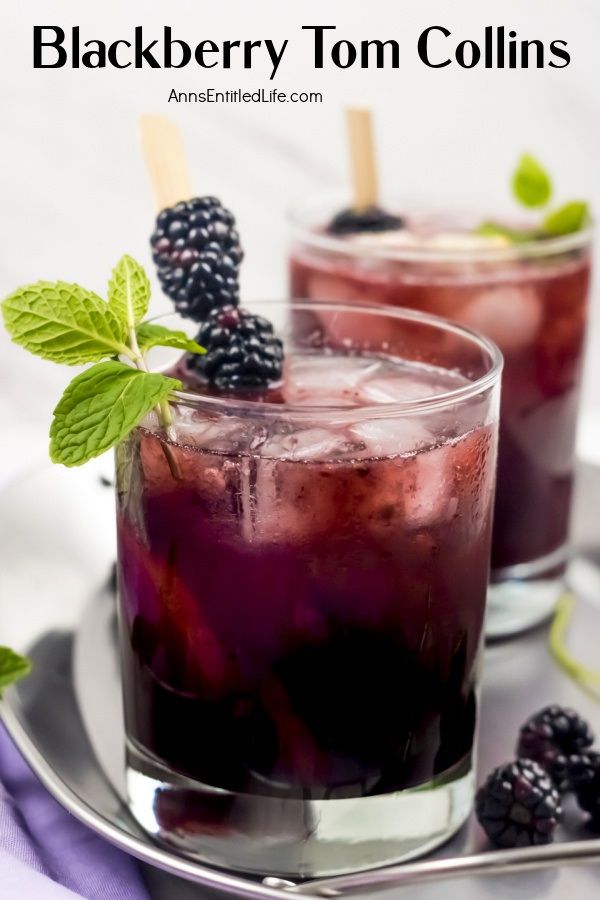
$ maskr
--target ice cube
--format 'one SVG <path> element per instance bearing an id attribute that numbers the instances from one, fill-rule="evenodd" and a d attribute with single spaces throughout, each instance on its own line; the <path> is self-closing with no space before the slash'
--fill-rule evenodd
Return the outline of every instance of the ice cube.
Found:
<path id="1" fill-rule="evenodd" d="M 208 417 L 198 413 L 184 418 L 177 418 L 174 424 L 174 432 L 178 443 L 207 451 L 215 451 L 236 453 L 255 445 L 257 437 L 256 431 L 258 426 L 251 420 L 233 416 Z"/>
<path id="2" fill-rule="evenodd" d="M 510 247 L 510 240 L 502 235 L 480 234 L 465 232 L 439 232 L 427 238 L 427 246 L 443 251 L 462 252 L 470 253 L 474 251 Z"/>
<path id="3" fill-rule="evenodd" d="M 348 456 L 348 435 L 344 427 L 310 427 L 292 432 L 281 426 L 279 431 L 272 433 L 260 448 L 261 457 L 256 464 L 256 481 L 253 493 L 252 541 L 278 543 L 290 541 L 299 545 L 335 527 L 336 516 L 343 507 L 347 490 L 347 473 L 341 460 Z"/>
<path id="4" fill-rule="evenodd" d="M 415 378 L 405 375 L 397 376 L 391 377 L 378 377 L 370 378 L 360 386 L 360 397 L 363 402 L 376 404 L 395 403 L 420 399 L 426 397 L 449 390 L 450 386 L 434 380 L 424 381 L 423 379 Z"/>
<path id="5" fill-rule="evenodd" d="M 458 502 L 454 488 L 454 475 L 451 457 L 446 456 L 443 448 L 435 448 L 411 455 L 366 462 L 367 471 L 363 479 L 364 493 L 357 500 L 356 520 L 379 542 L 393 549 L 405 542 L 407 533 L 450 521 L 457 509 Z"/>
<path id="6" fill-rule="evenodd" d="M 419 233 L 406 228 L 377 233 L 365 233 L 353 235 L 350 239 L 353 243 L 362 246 L 385 250 L 424 250 L 433 249 L 452 252 L 470 252 L 494 248 L 502 248 L 510 245 L 509 240 L 501 235 L 480 235 L 472 233 L 455 231 L 438 232 L 433 234 Z"/>
<path id="7" fill-rule="evenodd" d="M 495 464 L 496 442 L 495 432 L 492 426 L 475 429 L 458 440 L 451 443 L 452 461 L 455 485 L 455 494 L 460 505 L 460 515 L 455 525 L 466 540 L 475 540 L 483 528 L 488 528 L 491 512 L 491 500 L 494 490 L 496 468 Z"/>
<path id="8" fill-rule="evenodd" d="M 210 503 L 215 516 L 220 508 L 226 513 L 230 502 L 230 495 L 238 481 L 239 453 L 246 451 L 248 443 L 253 433 L 242 420 L 231 417 L 205 418 L 197 414 L 195 416 L 177 417 L 174 424 L 174 432 L 177 443 L 165 443 L 155 434 L 145 434 L 140 441 L 140 457 L 143 470 L 145 490 L 157 493 L 176 491 L 184 486 L 197 492 L 198 496 Z"/>
<path id="9" fill-rule="evenodd" d="M 411 453 L 420 448 L 432 443 L 433 436 L 422 420 L 417 417 L 392 417 L 376 419 L 367 419 L 351 426 L 349 431 L 354 440 L 365 444 L 365 454 L 376 457 L 405 454 Z"/>
<path id="10" fill-rule="evenodd" d="M 345 484 L 336 471 L 330 472 L 326 464 L 316 466 L 308 465 L 302 460 L 260 459 L 257 464 L 251 540 L 258 543 L 268 543 L 278 545 L 292 543 L 298 547 L 335 527 L 336 517 L 343 505 Z"/>
<path id="11" fill-rule="evenodd" d="M 333 273 L 315 271 L 310 276 L 308 280 L 307 290 L 308 296 L 316 300 L 327 300 L 333 302 L 342 302 L 347 301 L 360 300 L 362 296 L 360 285 L 353 281 L 337 275 Z"/>
<path id="12" fill-rule="evenodd" d="M 344 453 L 348 438 L 344 432 L 330 428 L 314 427 L 295 431 L 291 433 L 276 433 L 269 437 L 260 447 L 261 456 L 278 459 L 305 460 L 321 461 L 337 457 Z"/>
<path id="13" fill-rule="evenodd" d="M 483 290 L 471 301 L 464 306 L 460 312 L 460 321 L 475 330 L 480 331 L 495 341 L 504 352 L 513 352 L 521 350 L 533 341 L 541 325 L 543 312 L 539 296 L 533 288 L 504 285 Z"/>
<path id="14" fill-rule="evenodd" d="M 336 406 L 355 405 L 361 400 L 358 389 L 362 381 L 369 378 L 379 370 L 381 365 L 379 361 L 366 358 L 347 356 L 315 356 L 292 357 L 286 368 L 286 400 L 291 403 L 304 404 L 312 406 Z"/>
<path id="15" fill-rule="evenodd" d="M 404 520 L 409 527 L 419 528 L 446 523 L 452 519 L 458 509 L 458 497 L 455 490 L 453 448 L 452 444 L 448 443 L 434 449 L 417 454 L 407 468 L 407 476 L 403 498 Z"/>

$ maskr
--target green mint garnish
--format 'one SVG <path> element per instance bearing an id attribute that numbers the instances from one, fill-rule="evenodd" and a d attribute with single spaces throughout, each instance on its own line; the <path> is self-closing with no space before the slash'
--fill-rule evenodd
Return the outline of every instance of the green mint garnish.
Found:
<path id="1" fill-rule="evenodd" d="M 545 206 L 550 200 L 552 193 L 552 182 L 546 171 L 534 157 L 525 153 L 521 158 L 512 179 L 512 185 L 515 196 L 519 202 L 528 207 L 533 208 Z"/>
<path id="2" fill-rule="evenodd" d="M 31 664 L 28 659 L 16 653 L 9 648 L 4 646 L 0 646 L 0 697 L 4 688 L 26 676 L 31 670 Z"/>
<path id="3" fill-rule="evenodd" d="M 149 280 L 142 266 L 128 255 L 124 255 L 115 266 L 108 288 L 108 305 L 115 315 L 130 328 L 135 327 L 147 314 L 151 292 Z"/>
<path id="4" fill-rule="evenodd" d="M 203 354 L 203 348 L 180 331 L 171 331 L 163 326 L 141 321 L 147 312 L 150 298 L 150 285 L 144 269 L 131 256 L 123 256 L 114 269 L 108 289 L 108 302 L 76 284 L 41 282 L 17 290 L 2 302 L 4 323 L 14 342 L 35 354 L 49 360 L 75 365 L 86 363 L 97 363 L 72 380 L 55 409 L 50 432 L 50 454 L 52 461 L 75 467 L 108 450 L 120 441 L 155 407 L 161 424 L 172 437 L 172 418 L 167 396 L 173 391 L 182 387 L 181 382 L 162 374 L 149 372 L 144 357 L 145 351 L 154 346 L 166 346 Z M 170 451 L 165 447 L 165 453 L 174 472 Z M 125 357 L 129 362 L 118 361 L 117 356 Z"/>
<path id="5" fill-rule="evenodd" d="M 495 221 L 485 221 L 474 229 L 475 234 L 493 237 L 502 237 L 514 244 L 518 244 L 576 233 L 588 225 L 590 217 L 588 205 L 582 201 L 572 201 L 555 210 L 549 211 L 539 225 L 526 229 L 513 229 Z M 523 154 L 512 177 L 512 186 L 514 195 L 521 204 L 529 208 L 542 208 L 549 203 L 553 190 L 550 177 L 539 161 L 529 154 Z"/>
<path id="6" fill-rule="evenodd" d="M 543 229 L 546 234 L 554 236 L 566 235 L 580 231 L 589 223 L 589 209 L 588 204 L 582 201 L 572 201 L 547 215 L 543 223 Z"/>
<path id="7" fill-rule="evenodd" d="M 206 351 L 195 341 L 191 339 L 182 331 L 171 330 L 159 325 L 149 322 L 140 325 L 137 329 L 137 338 L 140 350 L 143 353 L 152 348 L 158 346 L 170 347 L 196 353 L 202 353 Z"/>
<path id="8" fill-rule="evenodd" d="M 181 382 L 158 373 L 145 372 L 120 362 L 113 360 L 99 363 L 77 376 L 68 386 L 55 409 L 50 432 L 50 456 L 52 461 L 67 466 L 77 466 L 104 452 L 122 440 L 144 417 L 155 406 L 168 396 L 171 391 L 182 387 Z"/>
<path id="9" fill-rule="evenodd" d="M 118 318 L 106 302 L 95 294 L 75 284 L 39 282 L 17 290 L 3 301 L 2 308 L 5 325 L 14 342 L 35 354 L 49 360 L 70 365 L 78 365 L 98 361 L 109 356 L 121 354 L 130 355 L 127 343 L 127 323 Z"/>

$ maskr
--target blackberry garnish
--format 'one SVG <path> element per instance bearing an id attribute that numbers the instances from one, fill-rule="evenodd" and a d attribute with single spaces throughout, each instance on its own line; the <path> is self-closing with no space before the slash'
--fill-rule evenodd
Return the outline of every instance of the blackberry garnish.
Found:
<path id="1" fill-rule="evenodd" d="M 505 848 L 544 844 L 550 842 L 562 813 L 559 793 L 547 773 L 534 760 L 520 759 L 494 770 L 476 794 L 476 810 L 477 818 L 491 841 L 496 845 Z"/>
<path id="2" fill-rule="evenodd" d="M 283 348 L 281 340 L 274 335 L 273 325 L 265 319 L 233 305 L 211 311 L 201 326 L 196 339 L 207 351 L 203 356 L 189 355 L 186 359 L 188 368 L 197 375 L 221 389 L 250 388 L 264 386 L 280 379 L 282 372 Z"/>
<path id="3" fill-rule="evenodd" d="M 590 814 L 594 826 L 600 829 L 600 752 L 589 751 L 580 755 L 572 756 L 569 760 L 569 772 L 570 786 L 573 791 L 581 809 Z"/>
<path id="4" fill-rule="evenodd" d="M 372 206 L 360 211 L 350 209 L 344 210 L 337 214 L 330 223 L 327 229 L 329 234 L 341 236 L 364 232 L 370 232 L 374 233 L 404 228 L 404 222 L 402 218 L 388 213 L 376 206 Z"/>
<path id="5" fill-rule="evenodd" d="M 593 744 L 594 738 L 589 726 L 574 710 L 552 705 L 543 709 L 530 718 L 521 728 L 517 748 L 517 754 L 534 760 L 548 771 L 559 789 L 564 789 L 568 786 L 569 771 L 568 758 L 573 755 L 579 755 Z"/>
<path id="6" fill-rule="evenodd" d="M 179 314 L 201 322 L 212 309 L 228 305 L 237 305 L 239 301 L 239 267 L 243 256 L 233 215 L 223 207 L 218 199 L 210 196 L 192 199 L 163 210 L 157 217 L 155 229 L 150 239 L 153 255 L 162 289 L 173 301 Z"/>

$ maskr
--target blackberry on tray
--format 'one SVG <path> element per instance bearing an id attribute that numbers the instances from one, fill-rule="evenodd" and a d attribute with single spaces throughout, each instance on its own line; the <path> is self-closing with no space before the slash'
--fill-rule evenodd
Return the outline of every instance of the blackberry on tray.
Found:
<path id="1" fill-rule="evenodd" d="M 591 751 L 580 755 L 571 757 L 569 761 L 569 770 L 570 784 L 581 809 L 590 814 L 593 826 L 600 829 L 600 753 Z"/>
<path id="2" fill-rule="evenodd" d="M 551 704 L 532 716 L 521 728 L 517 748 L 517 754 L 534 760 L 550 774 L 559 789 L 566 789 L 569 781 L 569 757 L 580 754 L 593 745 L 594 736 L 587 722 L 578 715 L 574 710 Z"/>
<path id="3" fill-rule="evenodd" d="M 282 373 L 283 349 L 282 341 L 275 336 L 272 324 L 266 319 L 234 306 L 213 309 L 202 324 L 195 340 L 207 350 L 203 356 L 189 355 L 186 360 L 188 368 L 197 375 L 221 389 L 261 387 L 278 380 Z"/>
<path id="4" fill-rule="evenodd" d="M 505 848 L 544 844 L 552 841 L 553 833 L 562 815 L 562 811 L 559 793 L 547 773 L 534 760 L 520 759 L 494 770 L 476 795 L 476 813 L 479 821 L 492 843 Z"/>
<path id="5" fill-rule="evenodd" d="M 201 322 L 211 310 L 227 305 L 237 305 L 239 301 L 239 269 L 243 256 L 233 215 L 214 197 L 207 196 L 194 198 L 163 210 L 158 216 L 150 242 L 159 280 L 164 291 L 173 301 L 179 314 Z"/>

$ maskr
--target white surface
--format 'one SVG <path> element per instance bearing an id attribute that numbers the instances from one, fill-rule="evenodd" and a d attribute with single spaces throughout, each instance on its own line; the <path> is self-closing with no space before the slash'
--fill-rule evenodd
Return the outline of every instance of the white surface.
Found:
<path id="1" fill-rule="evenodd" d="M 247 299 L 285 292 L 285 207 L 309 192 L 344 182 L 346 174 L 341 106 L 356 99 L 375 108 L 383 185 L 390 191 L 494 206 L 505 199 L 508 171 L 523 148 L 538 153 L 554 174 L 560 199 L 584 196 L 600 211 L 600 93 L 597 86 L 597 48 L 600 35 L 600 11 L 597 0 L 489 0 L 484 5 L 478 0 L 376 0 L 367 7 L 357 0 L 306 0 L 300 5 L 274 0 L 194 0 L 172 0 L 168 5 L 137 0 L 82 4 L 76 0 L 3 0 L 0 11 L 0 91 L 3 135 L 0 174 L 0 295 L 29 280 L 67 278 L 102 291 L 109 269 L 124 250 L 150 265 L 147 241 L 154 210 L 136 138 L 135 119 L 141 111 L 167 112 L 182 125 L 197 191 L 218 194 L 236 212 L 246 251 L 241 288 Z M 81 25 L 82 39 L 126 37 L 141 22 L 148 35 L 167 24 L 192 44 L 202 39 L 289 38 L 290 44 L 274 82 L 269 82 L 267 66 L 250 71 L 189 68 L 181 70 L 33 70 L 31 45 L 33 24 Z M 0 333 L 0 484 L 45 455 L 50 411 L 73 372 L 27 356 Z M 417 36 L 427 25 L 444 24 L 458 37 L 481 40 L 485 24 L 513 26 L 521 38 L 567 39 L 573 62 L 563 70 L 427 69 L 416 55 Z M 398 39 L 403 53 L 399 70 L 313 70 L 310 39 L 301 24 L 338 24 L 336 37 Z M 273 87 L 323 91 L 322 105 L 167 105 L 169 89 L 184 90 Z M 600 321 L 596 310 L 589 345 L 581 450 L 590 458 L 600 453 Z M 156 308 L 168 306 L 157 293 Z"/>

